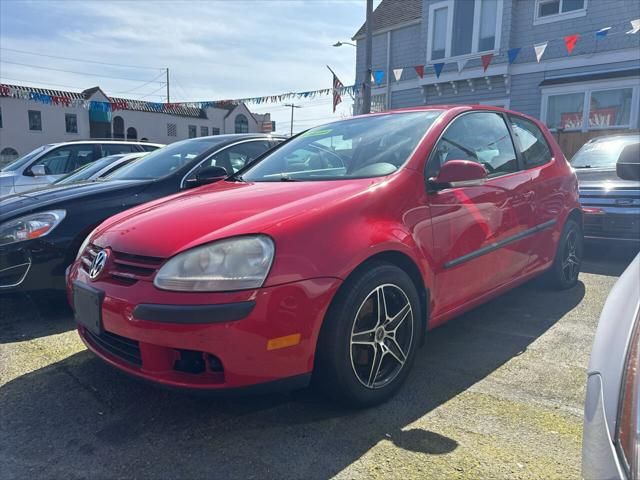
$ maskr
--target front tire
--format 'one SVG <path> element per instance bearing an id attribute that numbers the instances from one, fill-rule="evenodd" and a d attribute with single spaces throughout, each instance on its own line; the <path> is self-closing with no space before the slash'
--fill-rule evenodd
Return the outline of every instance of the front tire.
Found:
<path id="1" fill-rule="evenodd" d="M 344 284 L 328 310 L 317 346 L 314 382 L 326 394 L 344 403 L 358 407 L 365 407 L 382 403 L 395 394 L 406 378 L 413 363 L 418 343 L 423 332 L 421 308 L 415 285 L 407 273 L 394 265 L 382 262 L 371 262 L 367 269 L 357 273 Z"/>
<path id="2" fill-rule="evenodd" d="M 565 224 L 558 246 L 554 260 L 552 265 L 545 275 L 545 279 L 548 285 L 555 289 L 562 290 L 570 288 L 577 284 L 583 256 L 584 246 L 584 242 L 582 229 L 579 223 L 573 218 L 569 218 Z"/>

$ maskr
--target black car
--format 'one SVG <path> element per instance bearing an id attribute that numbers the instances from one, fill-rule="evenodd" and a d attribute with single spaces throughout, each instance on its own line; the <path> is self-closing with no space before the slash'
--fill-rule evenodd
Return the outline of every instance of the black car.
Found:
<path id="1" fill-rule="evenodd" d="M 640 164 L 640 134 L 627 134 L 598 137 L 587 142 L 572 158 L 571 163 L 576 170 L 579 183 L 580 200 L 584 214 L 584 234 L 586 239 L 599 239 L 632 242 L 640 242 L 640 179 L 625 175 L 621 176 L 615 168 L 636 169 L 632 165 Z"/>
<path id="2" fill-rule="evenodd" d="M 232 174 L 281 142 L 285 138 L 261 134 L 208 136 L 181 141 L 155 151 L 115 172 L 107 181 L 87 182 L 61 186 L 10 196 L 0 200 L 0 292 L 16 291 L 63 290 L 65 269 L 72 263 L 83 240 L 96 226 L 109 217 L 134 206 L 186 189 L 210 183 Z"/>

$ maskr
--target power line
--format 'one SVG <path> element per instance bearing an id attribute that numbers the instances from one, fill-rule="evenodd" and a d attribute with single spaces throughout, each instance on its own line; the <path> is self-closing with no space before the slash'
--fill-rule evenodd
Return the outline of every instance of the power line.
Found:
<path id="1" fill-rule="evenodd" d="M 116 79 L 120 80 L 137 81 L 145 81 L 145 79 L 138 79 L 105 75 L 73 71 L 67 70 L 41 66 L 31 64 L 27 64 L 16 62 L 1 60 L 0 63 L 10 64 L 22 66 L 53 71 L 83 75 L 96 77 Z"/>
<path id="2" fill-rule="evenodd" d="M 163 89 L 164 89 L 164 84 L 157 89 L 143 96 L 138 98 L 138 100 L 151 96 L 157 92 Z M 162 97 L 164 96 L 159 94 L 155 96 L 159 96 Z"/>
<path id="3" fill-rule="evenodd" d="M 21 50 L 0 47 L 0 51 L 1 50 L 37 56 L 51 58 L 68 60 L 89 63 L 111 66 L 115 66 L 127 68 L 131 68 L 153 70 L 165 70 L 158 67 L 149 67 L 130 65 L 110 63 L 103 62 L 91 60 L 81 59 L 69 57 L 58 56 L 32 52 Z"/>
<path id="4" fill-rule="evenodd" d="M 38 84 L 42 85 L 62 87 L 75 89 L 79 90 L 83 90 L 86 88 L 84 87 L 80 87 L 61 84 L 59 84 L 48 82 L 41 82 L 28 80 L 11 78 L 3 75 L 0 78 L 11 81 L 23 82 L 31 84 Z"/>
<path id="5" fill-rule="evenodd" d="M 118 92 L 114 92 L 114 94 L 126 94 L 132 92 L 149 84 L 154 82 L 159 78 L 165 75 L 164 71 L 157 76 L 157 77 L 134 88 L 126 91 Z"/>

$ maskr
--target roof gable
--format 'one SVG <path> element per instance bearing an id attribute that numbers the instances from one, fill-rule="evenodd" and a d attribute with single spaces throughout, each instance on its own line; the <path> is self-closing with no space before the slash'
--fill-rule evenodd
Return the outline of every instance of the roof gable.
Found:
<path id="1" fill-rule="evenodd" d="M 372 19 L 372 32 L 390 28 L 397 25 L 417 20 L 422 18 L 422 0 L 383 0 L 373 12 Z M 352 38 L 355 39 L 365 34 L 365 25 L 364 23 Z"/>

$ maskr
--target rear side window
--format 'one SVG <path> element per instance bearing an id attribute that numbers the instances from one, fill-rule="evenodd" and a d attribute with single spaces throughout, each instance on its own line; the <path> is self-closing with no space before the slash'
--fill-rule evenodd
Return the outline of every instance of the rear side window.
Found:
<path id="1" fill-rule="evenodd" d="M 125 144 L 101 144 L 102 152 L 102 156 L 108 156 L 120 154 L 126 154 L 136 152 L 138 151 L 137 147 L 133 144 L 129 145 Z"/>
<path id="2" fill-rule="evenodd" d="M 521 152 L 526 168 L 530 168 L 540 166 L 546 164 L 551 160 L 552 156 L 551 150 L 541 130 L 532 122 L 523 118 L 515 116 L 510 116 L 510 118 L 515 136 L 515 140 Z"/>

